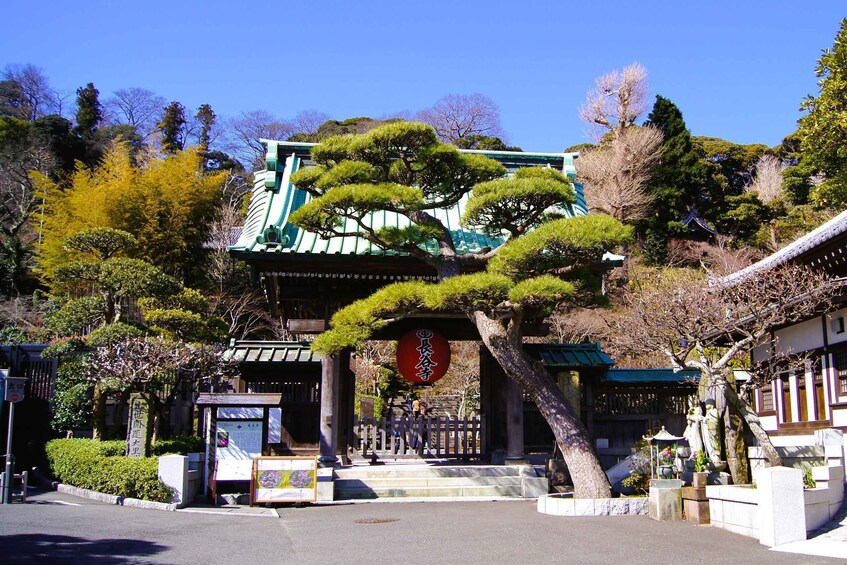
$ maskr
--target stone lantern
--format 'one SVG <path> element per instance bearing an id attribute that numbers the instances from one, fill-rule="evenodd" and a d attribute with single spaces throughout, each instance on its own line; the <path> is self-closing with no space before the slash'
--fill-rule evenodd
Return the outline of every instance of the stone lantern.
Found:
<path id="1" fill-rule="evenodd" d="M 662 426 L 660 431 L 648 439 L 650 447 L 651 471 L 651 477 L 658 479 L 669 479 L 674 477 L 675 471 L 674 459 L 676 458 L 677 443 L 684 438 L 672 435 Z"/>

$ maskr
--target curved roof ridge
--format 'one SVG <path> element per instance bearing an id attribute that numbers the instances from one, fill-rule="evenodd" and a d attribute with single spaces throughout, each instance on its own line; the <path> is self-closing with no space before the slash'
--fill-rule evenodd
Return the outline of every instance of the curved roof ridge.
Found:
<path id="1" fill-rule="evenodd" d="M 712 284 L 717 285 L 734 285 L 744 280 L 755 273 L 767 270 L 795 259 L 804 253 L 832 239 L 837 236 L 847 232 L 847 209 L 833 218 L 789 244 L 761 260 L 747 267 L 729 275 L 715 279 Z"/>

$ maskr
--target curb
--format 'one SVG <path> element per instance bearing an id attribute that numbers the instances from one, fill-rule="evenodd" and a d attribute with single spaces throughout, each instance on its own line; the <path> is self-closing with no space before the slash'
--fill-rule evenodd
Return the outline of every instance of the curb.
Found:
<path id="1" fill-rule="evenodd" d="M 109 504 L 155 510 L 168 511 L 176 511 L 178 505 L 174 503 L 163 503 L 143 500 L 132 498 L 126 498 L 122 496 L 112 495 L 59 483 L 54 483 L 56 491 L 78 497 L 97 501 Z"/>

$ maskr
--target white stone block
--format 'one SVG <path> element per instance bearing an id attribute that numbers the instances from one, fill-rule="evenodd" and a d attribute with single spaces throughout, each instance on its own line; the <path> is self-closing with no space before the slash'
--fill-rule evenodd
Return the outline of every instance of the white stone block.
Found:
<path id="1" fill-rule="evenodd" d="M 756 479 L 759 496 L 759 525 L 760 543 L 771 547 L 806 539 L 802 470 L 783 467 L 772 467 L 757 471 Z"/>
<path id="2" fill-rule="evenodd" d="M 594 499 L 574 499 L 574 516 L 594 516 Z"/>
<path id="3" fill-rule="evenodd" d="M 555 502 L 555 508 L 554 515 L 567 516 L 575 516 L 575 500 L 572 498 L 561 498 L 559 499 L 553 499 Z"/>
<path id="4" fill-rule="evenodd" d="M 807 532 L 812 531 L 823 526 L 830 520 L 831 516 L 829 510 L 829 504 L 826 502 L 822 502 L 818 503 L 805 505 L 805 528 Z"/>
<path id="5" fill-rule="evenodd" d="M 625 515 L 629 513 L 629 499 L 623 498 L 619 498 L 615 499 L 610 499 L 610 515 Z"/>
<path id="6" fill-rule="evenodd" d="M 612 512 L 610 511 L 612 499 L 604 498 L 600 499 L 594 499 L 594 516 L 603 516 L 608 515 Z"/>
<path id="7" fill-rule="evenodd" d="M 165 455 L 158 458 L 158 478 L 166 485 L 170 487 L 174 490 L 174 495 L 171 502 L 182 508 L 190 502 L 191 495 L 189 493 L 189 468 L 188 457 L 180 455 Z"/>
<path id="8" fill-rule="evenodd" d="M 536 503 L 537 512 L 546 514 L 546 507 L 548 496 L 539 496 Z"/>
<path id="9" fill-rule="evenodd" d="M 629 499 L 629 513 L 632 515 L 644 515 L 648 514 L 648 498 L 635 498 Z"/>
<path id="10" fill-rule="evenodd" d="M 713 498 L 709 498 L 709 503 L 710 519 L 712 523 L 724 523 L 723 502 L 721 499 Z"/>

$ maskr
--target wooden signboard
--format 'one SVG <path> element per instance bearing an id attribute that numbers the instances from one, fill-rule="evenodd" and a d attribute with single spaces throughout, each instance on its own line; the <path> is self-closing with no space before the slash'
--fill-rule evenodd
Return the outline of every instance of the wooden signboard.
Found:
<path id="1" fill-rule="evenodd" d="M 253 467 L 251 489 L 251 506 L 255 503 L 294 502 L 312 502 L 316 501 L 317 481 L 317 457 L 256 457 L 253 462 Z"/>

